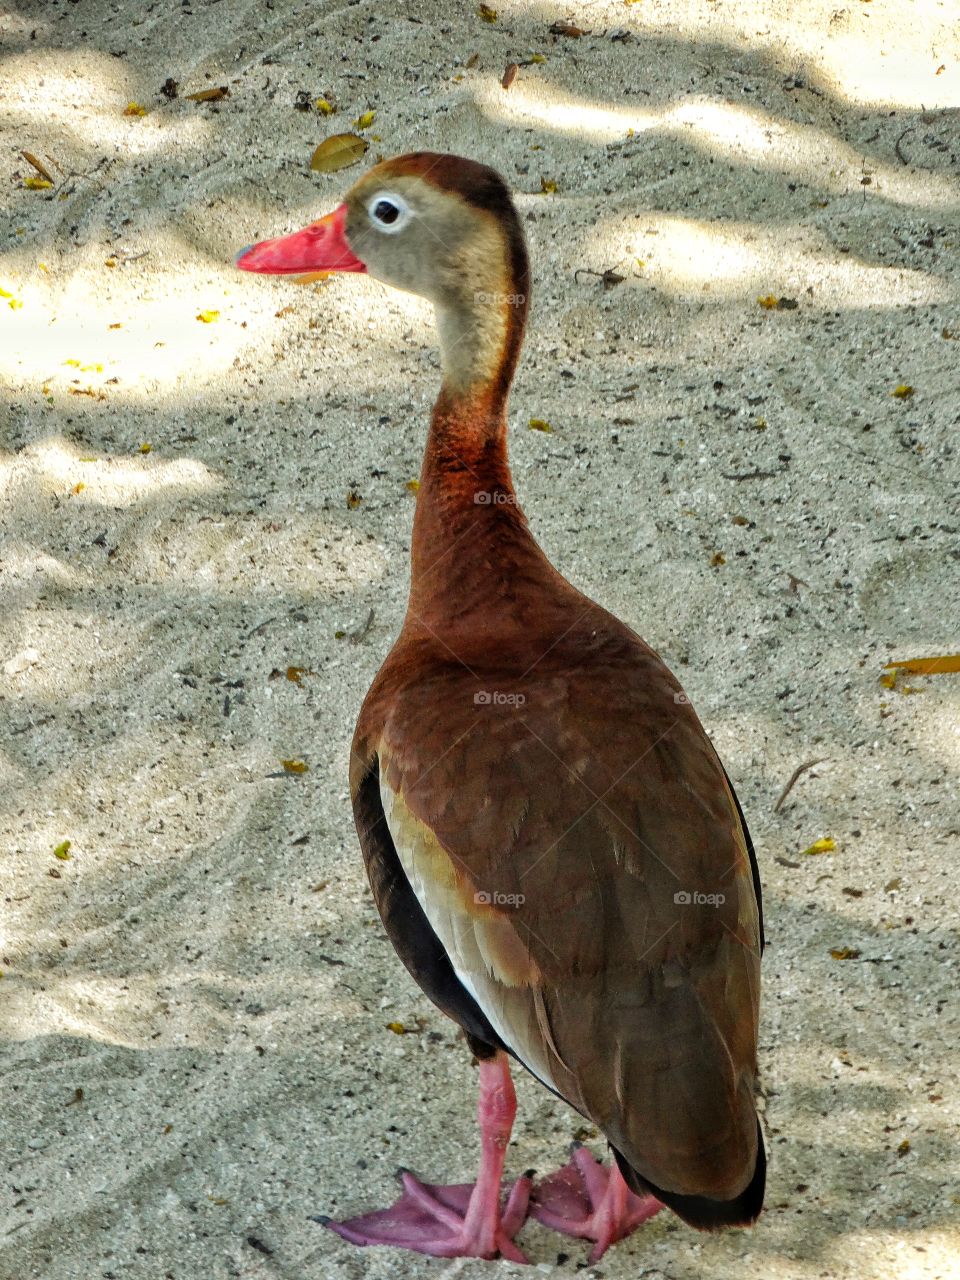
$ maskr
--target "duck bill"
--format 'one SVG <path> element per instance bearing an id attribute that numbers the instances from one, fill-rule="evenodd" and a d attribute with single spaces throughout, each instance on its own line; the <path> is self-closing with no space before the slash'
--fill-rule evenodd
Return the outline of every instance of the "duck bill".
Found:
<path id="1" fill-rule="evenodd" d="M 366 272 L 366 267 L 352 252 L 346 240 L 345 229 L 347 205 L 342 203 L 336 210 L 301 230 L 286 236 L 263 241 L 245 248 L 236 256 L 235 265 L 242 270 L 257 273 L 305 276 L 314 278 L 333 272 Z"/>

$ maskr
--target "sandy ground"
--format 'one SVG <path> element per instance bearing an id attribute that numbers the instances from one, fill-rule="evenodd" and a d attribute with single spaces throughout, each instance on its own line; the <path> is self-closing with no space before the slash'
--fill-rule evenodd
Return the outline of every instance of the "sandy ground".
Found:
<path id="1" fill-rule="evenodd" d="M 609 1278 L 943 1278 L 960 1273 L 958 917 L 958 675 L 879 684 L 886 660 L 957 651 L 960 615 L 957 425 L 960 420 L 960 42 L 952 0 L 585 3 L 573 11 L 516 0 L 488 24 L 469 6 L 265 2 L 33 0 L 0 17 L 0 101 L 7 214 L 0 229 L 1 462 L 2 954 L 2 1280 L 508 1276 L 523 1268 L 351 1249 L 307 1219 L 385 1204 L 399 1163 L 435 1179 L 466 1180 L 475 1168 L 474 1069 L 456 1031 L 414 988 L 383 937 L 366 887 L 346 793 L 348 746 L 359 702 L 403 617 L 415 477 L 438 370 L 429 309 L 360 278 L 307 287 L 237 276 L 229 263 L 239 245 L 297 227 L 331 208 L 364 166 L 326 177 L 308 172 L 313 146 L 375 109 L 370 158 L 428 146 L 493 162 L 515 187 L 533 252 L 536 302 L 511 412 L 516 485 L 539 539 L 567 577 L 636 627 L 677 671 L 729 765 L 758 843 L 768 913 L 761 1056 L 771 1168 L 766 1212 L 755 1230 L 704 1238 L 664 1214 L 583 1274 Z M 524 1077 L 510 1171 L 560 1163 L 580 1119 Z M 521 1238 L 543 1274 L 574 1274 L 587 1249 L 530 1224 Z M 337 101 L 332 119 L 294 108 L 298 90 Z M 24 147 L 50 169 L 54 187 L 31 191 Z M 814 760 L 780 810 L 773 805 L 796 766 Z M 182 95 L 223 83 L 230 97 L 199 104 Z M 542 54 L 505 93 L 503 67 Z M 548 34 L 557 18 L 590 30 L 578 40 Z M 801 852 L 829 836 L 834 853 Z"/>

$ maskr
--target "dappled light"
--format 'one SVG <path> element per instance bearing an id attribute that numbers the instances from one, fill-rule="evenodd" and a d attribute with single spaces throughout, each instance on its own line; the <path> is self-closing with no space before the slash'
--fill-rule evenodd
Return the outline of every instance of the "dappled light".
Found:
<path id="1" fill-rule="evenodd" d="M 201 118 L 167 123 L 160 118 L 123 115 L 126 105 L 155 90 L 151 78 L 131 76 L 122 62 L 110 56 L 87 53 L 79 63 L 75 51 L 49 51 L 44 56 L 42 93 L 37 92 L 35 51 L 0 57 L 0 65 L 5 85 L 3 111 L 16 114 L 22 128 L 55 127 L 60 145 L 76 151 L 78 159 L 106 155 L 126 163 L 174 150 L 183 154 L 208 149 L 216 136 L 210 122 Z"/>
<path id="2" fill-rule="evenodd" d="M 693 41 L 759 49 L 783 60 L 787 66 L 809 67 L 831 92 L 850 104 L 891 107 L 960 106 L 960 68 L 955 60 L 938 75 L 938 70 L 955 46 L 955 14 L 948 0 L 920 0 L 891 12 L 892 25 L 878 21 L 877 12 L 868 7 L 869 0 L 828 11 L 815 0 L 803 0 L 786 6 L 776 0 L 756 0 L 740 5 L 702 4 L 695 0 L 683 0 L 670 6 L 670 32 Z M 656 37 L 662 26 L 661 10 L 632 5 L 626 19 L 632 29 Z"/>
<path id="3" fill-rule="evenodd" d="M 510 407 L 509 449 L 519 502 L 548 557 L 569 580 L 643 636 L 675 671 L 734 781 L 757 847 L 765 895 L 760 1108 L 770 1162 L 766 1210 L 753 1230 L 697 1236 L 663 1213 L 603 1258 L 604 1276 L 710 1280 L 943 1280 L 958 1267 L 957 783 L 960 760 L 960 675 L 883 677 L 888 660 L 956 652 L 960 600 L 956 481 L 960 313 L 960 29 L 950 0 L 677 0 L 592 0 L 563 13 L 540 0 L 455 7 L 195 0 L 174 5 L 27 0 L 0 16 L 0 120 L 6 140 L 6 213 L 0 233 L 0 1071 L 7 1091 L 0 1132 L 14 1194 L 0 1226 L 0 1275 L 70 1280 L 76 1275 L 277 1276 L 427 1280 L 445 1268 L 379 1248 L 357 1256 L 310 1219 L 381 1202 L 400 1164 L 462 1180 L 471 1166 L 473 1066 L 458 1029 L 428 1001 L 393 954 L 372 903 L 351 812 L 348 777 L 356 712 L 403 622 L 424 436 L 440 377 L 433 307 L 361 274 L 308 284 L 236 272 L 233 257 L 248 242 L 293 232 L 332 210 L 374 159 L 419 149 L 459 152 L 494 165 L 512 188 L 532 259 L 530 322 Z M 573 1140 L 604 1146 L 579 1116 L 525 1075 L 507 1173 L 561 1164 Z M 587 1251 L 531 1222 L 522 1241 L 541 1268 L 576 1269 Z M 337 173 L 309 169 L 318 142 L 348 131 L 369 144 L 363 160 Z"/>
<path id="4" fill-rule="evenodd" d="M 198 1049 L 219 1050 L 236 1040 L 236 1016 L 210 1001 L 204 1017 L 173 1030 L 158 1047 L 146 1028 L 131 1027 L 130 1011 L 154 1003 L 157 995 L 157 975 L 127 971 L 115 977 L 104 977 L 96 972 L 80 973 L 47 984 L 43 991 L 22 987 L 0 1012 L 0 1036 L 15 1043 L 51 1036 L 85 1037 L 96 1043 L 144 1052 L 188 1043 Z M 169 1003 L 188 1002 L 199 985 L 229 997 L 254 988 L 274 999 L 280 996 L 292 1003 L 323 995 L 331 1023 L 358 1013 L 356 1005 L 337 990 L 333 980 L 309 971 L 290 977 L 281 993 L 272 982 L 243 983 L 234 972 L 183 966 L 163 972 L 164 999 Z M 287 1053 L 295 1048 L 295 1028 L 285 1028 L 282 1049 Z"/>
<path id="5" fill-rule="evenodd" d="M 239 301 L 232 274 L 198 285 L 196 274 L 160 266 L 166 255 L 157 248 L 158 266 L 148 275 L 103 253 L 92 272 L 74 273 L 63 267 L 40 269 L 34 263 L 26 280 L 17 286 L 21 308 L 0 313 L 0 377 L 25 382 L 35 393 L 87 395 L 95 399 L 115 392 L 135 400 L 153 399 L 167 390 L 206 386 L 229 369 L 235 359 L 265 338 L 277 307 L 250 297 Z M 162 294 L 156 290 L 157 271 L 163 273 Z"/>
<path id="6" fill-rule="evenodd" d="M 80 451 L 63 440 L 50 440 L 38 445 L 32 452 L 30 469 L 36 477 L 42 491 L 64 495 L 69 492 L 73 502 L 82 506 L 93 504 L 121 507 L 135 503 L 166 488 L 173 487 L 185 493 L 193 491 L 209 491 L 220 487 L 222 481 L 197 460 L 189 458 L 170 460 L 141 458 L 135 461 L 111 457 L 100 459 L 81 456 Z M 0 463 L 0 476 L 10 473 L 18 464 L 11 458 Z"/>
<path id="7" fill-rule="evenodd" d="M 871 265 L 840 256 L 827 244 L 818 249 L 814 236 L 801 237 L 799 229 L 768 230 L 749 224 L 709 224 L 688 218 L 651 215 L 624 250 L 644 264 L 640 278 L 665 291 L 681 294 L 694 290 L 720 297 L 739 297 L 776 292 L 794 295 L 809 291 L 808 304 L 818 309 L 887 307 L 904 303 L 923 304 L 953 299 L 955 290 L 945 282 L 920 272 Z M 610 243 L 601 231 L 601 242 Z"/>
<path id="8" fill-rule="evenodd" d="M 874 162 L 816 126 L 802 125 L 757 109 L 713 100 L 687 97 L 663 109 L 647 109 L 594 103 L 544 87 L 519 88 L 507 95 L 488 85 L 481 100 L 490 120 L 572 134 L 598 144 L 619 143 L 641 153 L 644 134 L 654 131 L 668 133 L 703 150 L 709 156 L 754 164 L 807 182 L 825 194 L 848 194 L 858 190 L 862 177 L 870 176 L 871 195 L 900 204 L 957 209 L 960 205 L 960 181 L 954 176 L 941 178 L 904 172 L 902 167 Z"/>

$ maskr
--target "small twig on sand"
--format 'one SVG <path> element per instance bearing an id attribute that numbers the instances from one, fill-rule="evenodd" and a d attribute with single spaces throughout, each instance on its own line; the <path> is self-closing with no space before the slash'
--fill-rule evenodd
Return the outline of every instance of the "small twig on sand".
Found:
<path id="1" fill-rule="evenodd" d="M 374 618 L 374 609 L 371 608 L 364 622 L 358 628 L 348 633 L 348 638 L 351 643 L 358 644 L 362 642 L 371 628 Z"/>
<path id="2" fill-rule="evenodd" d="M 915 131 L 915 127 L 911 126 L 902 131 L 894 145 L 895 154 L 904 166 L 909 165 L 909 160 L 905 157 L 900 148 L 901 141 L 909 134 Z"/>
<path id="3" fill-rule="evenodd" d="M 589 268 L 579 268 L 574 273 L 574 277 L 575 283 L 579 283 L 578 278 L 580 274 L 587 274 L 599 278 L 601 281 L 605 290 L 612 288 L 623 281 L 625 277 L 619 274 L 612 268 L 607 268 L 604 272 L 599 272 Z"/>
<path id="4" fill-rule="evenodd" d="M 800 764 L 796 769 L 785 786 L 773 808 L 774 813 L 779 812 L 783 804 L 800 777 L 803 773 L 817 765 L 826 762 L 826 758 L 818 758 Z"/>

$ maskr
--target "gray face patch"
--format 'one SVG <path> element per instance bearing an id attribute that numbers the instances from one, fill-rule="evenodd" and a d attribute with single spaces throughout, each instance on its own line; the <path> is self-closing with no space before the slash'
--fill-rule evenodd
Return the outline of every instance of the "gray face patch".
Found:
<path id="1" fill-rule="evenodd" d="M 510 293 L 504 237 L 495 216 L 468 204 L 454 193 L 442 191 L 417 176 L 369 174 L 347 194 L 346 238 L 351 249 L 364 263 L 372 278 L 426 298 L 436 306 L 444 370 L 447 380 L 463 388 L 489 375 L 499 361 L 506 335 L 506 308 L 502 301 Z"/>

